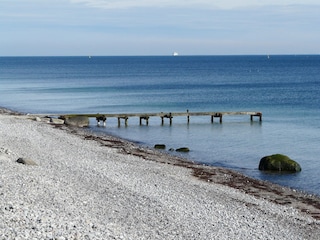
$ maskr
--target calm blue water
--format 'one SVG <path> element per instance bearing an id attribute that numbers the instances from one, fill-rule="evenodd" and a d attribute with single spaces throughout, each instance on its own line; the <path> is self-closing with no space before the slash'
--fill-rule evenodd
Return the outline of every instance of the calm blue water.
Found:
<path id="1" fill-rule="evenodd" d="M 102 131 L 150 146 L 162 142 L 169 148 L 188 147 L 192 150 L 183 156 L 202 163 L 225 167 L 239 171 L 247 175 L 320 195 L 320 146 L 320 55 L 306 56 L 236 56 L 123 57 L 0 57 L 0 106 L 23 112 L 40 113 L 108 113 L 131 112 L 171 112 L 198 111 L 263 111 L 263 121 L 250 122 L 250 116 L 225 116 L 221 125 L 217 120 L 212 125 L 209 117 L 192 117 L 188 126 L 185 117 L 174 118 L 172 127 L 165 118 L 165 123 L 162 127 L 160 118 L 152 117 L 148 126 L 139 126 L 139 118 L 129 118 L 128 127 L 117 127 L 117 119 L 108 119 L 106 128 L 97 127 L 93 118 L 91 128 L 95 131 Z M 285 175 L 268 174 L 260 172 L 257 168 L 260 160 L 264 155 L 282 153 L 299 162 L 303 169 L 301 173 Z"/>

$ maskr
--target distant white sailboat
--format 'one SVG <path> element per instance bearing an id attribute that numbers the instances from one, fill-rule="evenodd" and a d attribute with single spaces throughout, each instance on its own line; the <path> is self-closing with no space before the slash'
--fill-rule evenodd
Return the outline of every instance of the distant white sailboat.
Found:
<path id="1" fill-rule="evenodd" d="M 173 55 L 174 56 L 178 56 L 179 55 L 178 52 L 173 52 L 172 56 Z"/>

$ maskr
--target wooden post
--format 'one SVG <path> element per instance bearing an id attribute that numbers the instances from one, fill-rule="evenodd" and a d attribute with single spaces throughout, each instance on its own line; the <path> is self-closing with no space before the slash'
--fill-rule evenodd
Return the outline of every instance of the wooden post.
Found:
<path id="1" fill-rule="evenodd" d="M 189 125 L 190 120 L 189 111 L 187 108 L 187 122 Z"/>
<path id="2" fill-rule="evenodd" d="M 250 120 L 253 121 L 253 117 L 255 116 L 259 117 L 259 120 L 261 123 L 262 119 L 262 113 L 256 113 L 258 114 L 250 115 Z"/>
<path id="3" fill-rule="evenodd" d="M 214 117 L 219 117 L 219 122 L 222 123 L 222 118 L 223 114 L 221 113 L 214 113 L 214 115 L 211 115 L 211 123 L 214 123 Z"/>
<path id="4" fill-rule="evenodd" d="M 106 126 L 106 117 L 103 115 L 99 116 L 99 115 L 96 117 L 97 125 L 100 126 L 100 121 L 103 121 L 103 125 Z"/>
<path id="5" fill-rule="evenodd" d="M 149 121 L 149 116 L 144 116 L 140 117 L 140 125 L 142 125 L 142 119 L 145 119 L 146 120 L 146 124 L 148 127 L 148 121 L 149 123 L 148 119 Z"/>
<path id="6" fill-rule="evenodd" d="M 98 127 L 99 125 L 100 127 L 100 116 L 97 116 L 96 119 Z"/>
<path id="7" fill-rule="evenodd" d="M 171 126 L 172 124 L 172 117 L 173 119 L 172 114 L 171 112 L 168 114 L 164 114 L 166 115 L 161 116 L 161 123 L 163 126 L 164 122 L 164 118 L 169 118 L 170 124 Z"/>
<path id="8" fill-rule="evenodd" d="M 128 124 L 128 117 L 124 117 L 125 121 L 125 125 L 127 128 Z"/>
<path id="9" fill-rule="evenodd" d="M 118 127 L 120 127 L 120 117 L 118 117 Z"/>

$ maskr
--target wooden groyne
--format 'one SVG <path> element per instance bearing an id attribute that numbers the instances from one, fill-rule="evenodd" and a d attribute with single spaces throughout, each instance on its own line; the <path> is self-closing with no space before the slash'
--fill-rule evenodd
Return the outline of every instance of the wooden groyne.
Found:
<path id="1" fill-rule="evenodd" d="M 169 124 L 172 125 L 173 119 L 175 117 L 186 117 L 188 125 L 190 122 L 190 117 L 195 116 L 209 116 L 211 120 L 211 123 L 214 123 L 214 118 L 218 118 L 221 124 L 224 116 L 233 115 L 249 115 L 252 122 L 253 118 L 257 117 L 261 123 L 262 119 L 262 113 L 260 112 L 249 111 L 229 112 L 189 112 L 188 110 L 185 112 L 172 112 L 166 113 L 162 112 L 158 113 L 108 113 L 86 114 L 34 114 L 40 116 L 58 116 L 62 117 L 85 116 L 91 118 L 96 118 L 98 126 L 102 121 L 104 126 L 106 126 L 106 122 L 108 118 L 118 118 L 118 125 L 120 128 L 122 118 L 126 127 L 128 124 L 128 119 L 134 117 L 139 118 L 140 125 L 142 125 L 144 120 L 147 126 L 151 117 L 160 117 L 162 126 L 164 123 L 164 118 L 169 119 Z"/>

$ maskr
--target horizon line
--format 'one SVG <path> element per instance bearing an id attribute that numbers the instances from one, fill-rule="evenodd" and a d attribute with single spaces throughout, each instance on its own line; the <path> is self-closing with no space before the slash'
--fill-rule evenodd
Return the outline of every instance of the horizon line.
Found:
<path id="1" fill-rule="evenodd" d="M 172 54 L 146 55 L 8 55 L 0 56 L 1 57 L 85 57 L 89 58 L 96 57 L 175 57 L 175 58 L 179 57 L 206 56 L 305 56 L 320 55 L 320 53 L 298 53 L 300 54 L 292 53 L 282 53 L 284 54 L 279 53 L 271 54 L 273 53 L 267 54 L 269 53 L 261 54 L 263 53 L 258 53 L 256 54 L 185 54 L 187 55 L 180 54 L 177 56 L 173 56 Z"/>

